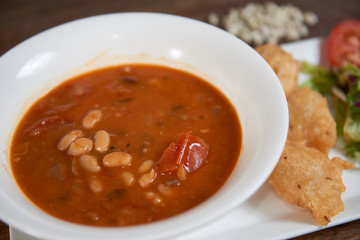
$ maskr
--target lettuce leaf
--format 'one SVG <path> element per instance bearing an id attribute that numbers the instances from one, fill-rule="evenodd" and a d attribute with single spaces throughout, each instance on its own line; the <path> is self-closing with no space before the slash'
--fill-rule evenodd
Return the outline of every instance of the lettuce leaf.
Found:
<path id="1" fill-rule="evenodd" d="M 309 63 L 305 61 L 302 64 L 301 71 L 307 74 L 311 77 L 301 85 L 301 87 L 305 87 L 305 86 L 324 95 L 325 94 L 330 95 L 332 92 L 332 88 L 337 82 L 337 78 L 331 72 L 327 71 L 323 68 L 320 66 Z"/>

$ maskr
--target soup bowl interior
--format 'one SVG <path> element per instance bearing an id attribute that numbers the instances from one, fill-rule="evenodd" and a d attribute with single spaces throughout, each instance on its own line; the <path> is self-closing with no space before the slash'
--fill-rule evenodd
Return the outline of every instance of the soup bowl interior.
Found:
<path id="1" fill-rule="evenodd" d="M 0 58 L 0 72 L 1 86 L 0 90 L 2 122 L 0 129 L 1 164 L 0 171 L 0 218 L 7 223 L 24 232 L 40 238 L 53 239 L 159 239 L 192 230 L 221 216 L 245 201 L 264 183 L 275 166 L 283 148 L 286 139 L 288 126 L 288 113 L 285 95 L 275 74 L 263 59 L 250 47 L 235 37 L 217 28 L 195 20 L 170 15 L 149 13 L 122 13 L 104 15 L 87 18 L 61 25 L 34 36 L 9 51 Z M 164 65 L 191 72 L 205 79 L 218 88 L 228 97 L 237 111 L 241 122 L 243 145 L 239 161 L 231 176 L 224 186 L 211 198 L 190 210 L 174 217 L 153 223 L 128 227 L 106 228 L 83 226 L 62 221 L 48 215 L 29 202 L 19 189 L 12 174 L 9 159 L 9 149 L 12 135 L 23 113 L 30 107 L 33 102 L 66 79 L 94 69 L 127 63 L 144 63 Z"/>

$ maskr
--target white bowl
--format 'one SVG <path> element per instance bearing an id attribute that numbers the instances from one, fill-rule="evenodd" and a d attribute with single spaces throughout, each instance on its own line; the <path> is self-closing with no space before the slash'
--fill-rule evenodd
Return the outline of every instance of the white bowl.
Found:
<path id="1" fill-rule="evenodd" d="M 266 180 L 275 166 L 282 151 L 286 139 L 288 126 L 288 113 L 286 99 L 281 86 L 275 74 L 263 59 L 249 46 L 237 38 L 217 28 L 202 22 L 181 17 L 162 14 L 144 13 L 123 13 L 97 16 L 74 21 L 48 30 L 25 41 L 0 57 L 0 110 L 1 116 L 0 135 L 1 161 L 0 174 L 0 217 L 3 221 L 20 230 L 36 237 L 54 240 L 66 239 L 70 240 L 88 239 L 160 239 L 186 232 L 201 226 L 220 217 L 248 199 Z M 70 77 L 92 69 L 127 62 L 159 63 L 190 71 L 206 79 L 223 91 L 232 102 L 239 115 L 243 132 L 243 150 L 239 162 L 229 180 L 213 197 L 196 207 L 180 215 L 158 222 L 130 227 L 102 228 L 78 225 L 59 220 L 43 212 L 29 202 L 19 189 L 12 175 L 8 158 L 10 141 L 17 123 L 26 109 L 39 97 L 61 82 Z"/>

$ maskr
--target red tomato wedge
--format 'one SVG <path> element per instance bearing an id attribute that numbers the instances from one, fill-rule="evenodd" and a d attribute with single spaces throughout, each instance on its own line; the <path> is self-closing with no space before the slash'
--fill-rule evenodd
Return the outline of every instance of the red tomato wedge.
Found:
<path id="1" fill-rule="evenodd" d="M 338 24 L 330 33 L 327 47 L 327 51 L 329 60 L 332 65 L 339 68 L 344 66 L 346 63 L 350 63 L 360 68 L 360 20 L 347 20 Z"/>
<path id="2" fill-rule="evenodd" d="M 187 132 L 185 133 L 181 133 L 176 142 L 171 143 L 168 147 L 164 152 L 162 156 L 157 163 L 156 170 L 161 173 L 170 172 L 175 170 L 182 164 L 188 173 L 190 173 L 196 170 L 202 166 L 207 160 L 208 152 L 210 147 L 201 138 L 191 135 L 191 132 Z"/>
<path id="3" fill-rule="evenodd" d="M 65 120 L 57 115 L 53 116 L 51 116 L 40 120 L 25 130 L 25 133 L 29 134 L 32 136 L 36 136 L 40 134 L 42 132 L 46 130 L 49 125 L 58 124 L 62 124 L 66 121 Z"/>

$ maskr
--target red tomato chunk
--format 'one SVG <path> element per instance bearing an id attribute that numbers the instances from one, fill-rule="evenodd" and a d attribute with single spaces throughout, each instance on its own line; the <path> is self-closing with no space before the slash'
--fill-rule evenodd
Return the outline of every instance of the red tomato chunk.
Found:
<path id="1" fill-rule="evenodd" d="M 187 172 L 190 173 L 196 170 L 202 166 L 206 162 L 208 154 L 209 146 L 201 138 L 194 136 L 189 132 L 181 134 L 175 143 L 171 143 L 162 156 L 158 162 L 157 166 L 157 170 L 162 173 L 166 172 L 170 172 L 178 169 L 179 165 L 183 165 Z"/>
<path id="2" fill-rule="evenodd" d="M 352 20 L 346 20 L 338 24 L 330 33 L 327 48 L 328 57 L 331 64 L 339 68 L 343 67 L 345 64 L 349 63 L 359 68 L 360 66 L 360 20 L 356 19 Z"/>

